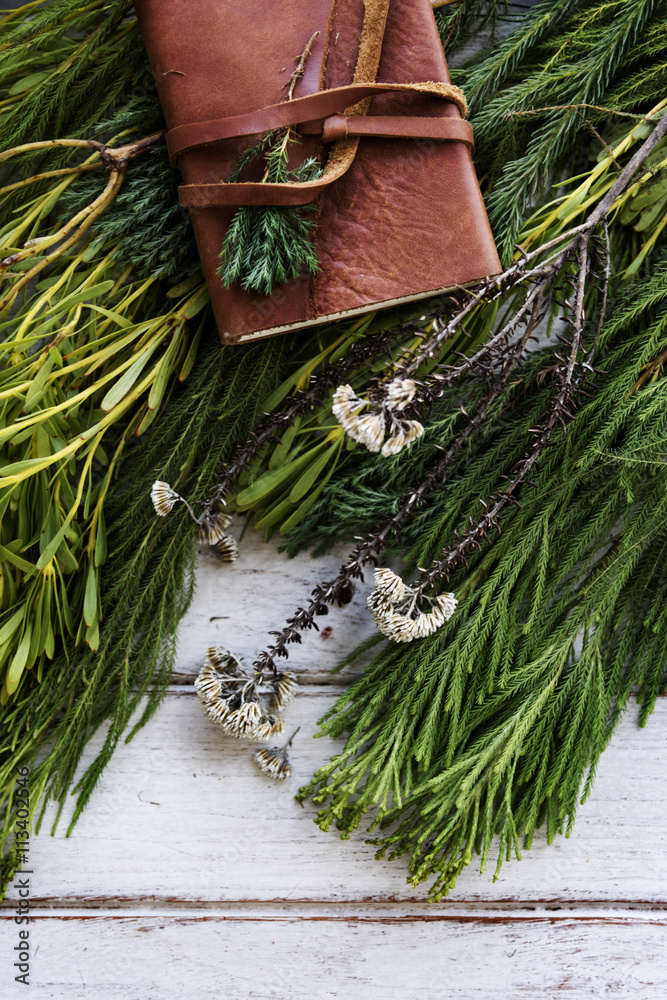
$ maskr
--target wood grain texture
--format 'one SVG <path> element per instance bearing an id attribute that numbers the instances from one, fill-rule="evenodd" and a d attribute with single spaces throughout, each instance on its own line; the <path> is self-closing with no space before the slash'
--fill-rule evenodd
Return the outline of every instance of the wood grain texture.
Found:
<path id="1" fill-rule="evenodd" d="M 251 759 L 252 744 L 227 737 L 201 713 L 196 697 L 186 689 L 172 689 L 159 713 L 130 744 L 119 747 L 93 798 L 69 839 L 65 839 L 66 815 L 54 839 L 41 835 L 33 841 L 34 894 L 46 900 L 102 902 L 106 899 L 205 902 L 292 900 L 337 902 L 367 900 L 411 901 L 425 898 L 424 885 L 415 890 L 406 884 L 406 866 L 402 860 L 379 864 L 361 832 L 342 842 L 333 831 L 324 835 L 313 823 L 314 807 L 296 803 L 292 794 L 336 748 L 329 739 L 312 739 L 317 719 L 334 700 L 336 689 L 313 687 L 303 690 L 288 709 L 288 726 L 301 726 L 292 757 L 294 774 L 288 783 L 277 783 L 259 773 Z M 481 877 L 475 864 L 462 874 L 451 901 L 648 901 L 660 904 L 667 899 L 667 854 L 663 804 L 667 795 L 667 776 L 663 764 L 666 749 L 667 701 L 662 698 L 646 729 L 640 731 L 629 713 L 602 761 L 592 796 L 580 811 L 573 835 L 549 847 L 540 835 L 522 861 L 504 865 L 499 881 L 492 883 L 493 863 Z M 43 830 L 56 812 L 50 809 Z"/>
<path id="2" fill-rule="evenodd" d="M 322 621 L 333 628 L 329 639 L 312 632 L 289 664 L 300 673 L 302 688 L 287 712 L 287 728 L 302 725 L 293 753 L 294 778 L 280 786 L 259 773 L 251 760 L 252 745 L 226 738 L 201 712 L 191 683 L 207 645 L 223 643 L 250 659 L 273 627 L 303 601 L 316 581 L 333 575 L 345 550 L 319 560 L 290 561 L 252 535 L 242 546 L 243 560 L 230 569 L 202 554 L 197 572 L 198 594 L 181 630 L 178 677 L 155 718 L 128 744 L 120 746 L 71 838 L 66 838 L 67 810 L 54 838 L 47 835 L 56 810 L 49 808 L 41 835 L 32 839 L 32 997 L 65 1000 L 83 998 L 317 1000 L 330 997 L 370 1000 L 570 998 L 613 997 L 649 1000 L 666 996 L 667 851 L 665 831 L 667 699 L 662 699 L 642 732 L 629 712 L 602 760 L 592 796 L 580 812 L 572 837 L 548 846 L 540 836 L 521 862 L 506 864 L 497 883 L 471 865 L 449 899 L 435 906 L 426 903 L 424 885 L 415 890 L 406 884 L 404 861 L 376 862 L 362 832 L 342 843 L 333 831 L 324 835 L 313 823 L 314 807 L 295 803 L 293 793 L 338 747 L 328 739 L 312 739 L 317 721 L 360 667 L 331 676 L 336 661 L 373 630 L 363 605 L 367 583 L 350 607 Z M 0 996 L 24 996 L 13 980 L 15 889 L 1 910 Z M 104 738 L 100 732 L 86 752 L 84 768 Z"/>
<path id="3" fill-rule="evenodd" d="M 327 556 L 315 558 L 304 554 L 293 560 L 278 552 L 279 540 L 266 545 L 262 534 L 248 529 L 240 545 L 240 559 L 234 564 L 223 564 L 209 548 L 200 549 L 196 576 L 197 590 L 195 599 L 179 630 L 178 680 L 188 681 L 197 673 L 209 645 L 223 645 L 250 661 L 267 642 L 269 629 L 280 628 L 297 607 L 306 604 L 316 583 L 335 577 L 350 548 L 338 545 Z M 320 630 L 327 628 L 326 637 L 314 630 L 304 634 L 302 645 L 291 646 L 289 666 L 306 683 L 333 683 L 331 671 L 357 645 L 376 631 L 365 605 L 366 598 L 372 589 L 372 569 L 368 570 L 365 582 L 360 583 L 350 605 L 332 609 L 328 615 L 317 619 Z M 347 668 L 337 679 L 357 676 L 362 667 Z M 238 538 L 244 523 L 237 517 L 230 529 Z"/>
<path id="4" fill-rule="evenodd" d="M 663 1000 L 667 989 L 667 969 L 663 960 L 666 926 L 663 918 L 621 919 L 517 919 L 510 914 L 464 919 L 388 920 L 360 912 L 348 917 L 311 919 L 298 915 L 279 918 L 250 914 L 243 919 L 207 915 L 187 918 L 165 915 L 145 917 L 45 918 L 35 921 L 31 934 L 40 947 L 34 959 L 30 997 L 34 1000 L 56 997 L 71 1000 L 190 1000 L 194 997 L 221 1000 L 361 1000 L 449 1000 L 455 998 L 474 1000 L 566 997 L 570 1000 L 610 997 L 620 1000 Z M 3 997 L 21 997 L 23 987 L 12 984 Z"/>

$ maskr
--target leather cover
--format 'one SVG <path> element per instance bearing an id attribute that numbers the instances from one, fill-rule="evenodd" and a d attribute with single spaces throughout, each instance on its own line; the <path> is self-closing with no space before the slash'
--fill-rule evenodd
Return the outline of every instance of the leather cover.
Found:
<path id="1" fill-rule="evenodd" d="M 233 342 L 266 336 L 426 296 L 484 278 L 501 270 L 466 141 L 377 136 L 371 133 L 351 141 L 359 144 L 349 169 L 321 192 L 315 241 L 321 272 L 275 288 L 270 297 L 247 293 L 237 286 L 226 289 L 218 276 L 219 256 L 235 206 L 190 208 L 202 264 L 222 341 Z M 359 81 L 355 76 L 365 17 L 380 0 L 163 0 L 135 0 L 136 9 L 168 128 L 247 114 L 283 102 L 294 66 L 315 32 L 319 31 L 294 92 L 294 99 Z M 375 80 L 385 83 L 449 82 L 448 73 L 429 0 L 389 0 Z M 177 158 L 185 185 L 217 185 L 228 180 L 249 140 L 245 135 L 191 148 Z M 461 118 L 457 104 L 425 93 L 379 93 L 370 99 L 367 115 L 400 118 Z M 303 127 L 298 159 L 317 154 L 325 161 L 333 147 L 309 123 Z M 336 135 L 342 115 L 332 120 Z M 251 172 L 244 180 L 258 180 Z"/>

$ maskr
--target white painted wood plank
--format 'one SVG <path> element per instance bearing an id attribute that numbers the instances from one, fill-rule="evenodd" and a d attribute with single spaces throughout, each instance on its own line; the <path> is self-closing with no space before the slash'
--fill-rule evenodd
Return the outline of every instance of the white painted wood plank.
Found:
<path id="1" fill-rule="evenodd" d="M 160 711 L 131 744 L 120 746 L 89 806 L 67 841 L 63 822 L 55 839 L 48 837 L 48 818 L 41 835 L 33 839 L 33 895 L 42 899 L 99 902 L 111 899 L 207 902 L 250 900 L 423 900 L 426 888 L 412 889 L 406 884 L 403 861 L 377 863 L 361 832 L 342 843 L 333 831 L 324 835 L 313 823 L 314 807 L 298 805 L 291 795 L 335 749 L 330 740 L 311 740 L 317 719 L 332 702 L 335 692 L 326 688 L 307 688 L 288 709 L 288 726 L 302 725 L 293 754 L 294 777 L 285 784 L 274 783 L 257 771 L 250 758 L 251 745 L 225 737 L 200 711 L 194 694 L 174 688 Z M 667 774 L 663 765 L 667 735 L 667 699 L 661 699 L 646 729 L 640 731 L 629 714 L 602 760 L 593 794 L 581 811 L 572 837 L 548 846 L 540 836 L 521 862 L 506 864 L 497 883 L 491 881 L 493 866 L 480 878 L 475 865 L 463 873 L 451 900 L 488 901 L 500 900 L 667 901 L 667 860 L 664 801 L 667 797 Z M 447 912 L 448 900 L 438 909 Z"/>
<path id="2" fill-rule="evenodd" d="M 667 992 L 667 967 L 663 959 L 666 937 L 664 919 L 609 920 L 589 919 L 518 920 L 509 915 L 460 919 L 420 919 L 401 922 L 358 914 L 349 918 L 308 919 L 299 916 L 267 919 L 251 915 L 244 920 L 216 917 L 95 917 L 87 919 L 42 918 L 31 924 L 31 941 L 36 953 L 32 963 L 30 997 L 34 1000 L 89 1000 L 192 1000 L 326 1000 L 453 1000 L 511 1000 L 565 996 L 570 1000 L 611 996 L 620 1000 L 662 1000 Z M 9 977 L 11 930 L 3 936 L 3 980 L 10 987 L 2 992 L 9 1000 L 26 995 Z"/>
<path id="3" fill-rule="evenodd" d="M 179 629 L 178 669 L 184 680 L 198 671 L 208 646 L 223 645 L 250 661 L 269 642 L 268 630 L 280 628 L 299 606 L 305 606 L 316 583 L 334 578 L 352 546 L 338 546 L 324 557 L 312 558 L 305 553 L 292 560 L 277 550 L 282 541 L 276 537 L 266 544 L 263 534 L 248 529 L 241 543 L 239 560 L 232 564 L 222 563 L 210 549 L 201 548 L 197 565 L 195 598 Z M 372 567 L 358 588 L 351 604 L 342 609 L 332 608 L 329 615 L 317 618 L 320 628 L 330 630 L 325 638 L 315 630 L 304 634 L 303 644 L 290 647 L 289 667 L 299 675 L 308 674 L 314 683 L 331 683 L 330 671 L 363 640 L 376 631 L 365 605 L 366 597 L 372 589 Z M 230 529 L 238 539 L 243 525 L 240 518 L 235 518 Z M 354 676 L 361 668 L 346 668 L 341 677 Z"/>

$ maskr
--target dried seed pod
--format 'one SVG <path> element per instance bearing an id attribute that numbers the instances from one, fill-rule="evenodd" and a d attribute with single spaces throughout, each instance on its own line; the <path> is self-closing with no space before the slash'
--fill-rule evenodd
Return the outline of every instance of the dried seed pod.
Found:
<path id="1" fill-rule="evenodd" d="M 380 416 L 373 413 L 367 414 L 354 418 L 347 432 L 352 439 L 362 444 L 370 451 L 374 453 L 380 451 L 385 433 L 385 420 Z"/>
<path id="2" fill-rule="evenodd" d="M 214 546 L 218 555 L 223 562 L 232 562 L 237 560 L 239 552 L 236 540 L 232 535 L 223 533 Z"/>
<path id="3" fill-rule="evenodd" d="M 392 604 L 398 604 L 404 598 L 406 591 L 406 585 L 402 578 L 396 574 L 389 568 L 375 568 L 374 575 L 375 588 L 378 593 L 382 595 Z"/>
<path id="4" fill-rule="evenodd" d="M 251 739 L 255 738 L 256 728 L 262 717 L 262 711 L 261 707 L 257 701 L 251 700 L 243 702 L 239 708 L 231 712 L 227 718 L 224 725 L 225 732 L 237 738 L 242 738 Z"/>
<path id="5" fill-rule="evenodd" d="M 401 422 L 406 436 L 406 445 L 409 446 L 424 433 L 424 427 L 420 421 L 416 420 L 409 420 Z"/>
<path id="6" fill-rule="evenodd" d="M 375 624 L 379 627 L 378 621 L 385 619 L 389 614 L 393 612 L 393 606 L 384 594 L 374 590 L 368 597 L 366 602 L 367 606 L 371 612 Z"/>
<path id="7" fill-rule="evenodd" d="M 292 770 L 285 748 L 280 749 L 276 748 L 272 749 L 264 748 L 257 751 L 252 757 L 261 771 L 270 777 L 275 780 L 284 780 L 290 777 Z"/>
<path id="8" fill-rule="evenodd" d="M 454 613 L 458 604 L 458 601 L 453 593 L 445 593 L 436 597 L 437 606 L 442 610 L 446 621 L 450 619 Z"/>
<path id="9" fill-rule="evenodd" d="M 401 421 L 399 428 L 394 435 L 386 440 L 382 448 L 382 456 L 388 457 L 398 453 L 423 434 L 424 428 L 420 422 L 415 420 Z"/>
<path id="10" fill-rule="evenodd" d="M 416 637 L 416 621 L 406 616 L 392 611 L 386 615 L 375 619 L 376 626 L 382 633 L 395 642 L 408 642 Z"/>
<path id="11" fill-rule="evenodd" d="M 273 691 L 271 706 L 279 710 L 284 709 L 291 702 L 294 697 L 298 687 L 298 683 L 295 675 L 291 672 L 280 672 L 273 680 L 271 684 Z"/>
<path id="12" fill-rule="evenodd" d="M 414 623 L 414 638 L 423 638 L 433 633 L 444 623 L 444 619 L 435 610 L 431 612 L 419 614 Z"/>
<path id="13" fill-rule="evenodd" d="M 219 670 L 225 671 L 236 672 L 240 665 L 238 658 L 232 653 L 224 647 L 220 646 L 208 647 L 206 658 L 206 662 Z"/>
<path id="14" fill-rule="evenodd" d="M 214 545 L 225 536 L 225 530 L 229 524 L 231 519 L 229 515 L 223 510 L 216 510 L 218 511 L 208 512 L 203 515 L 199 523 L 198 532 L 198 543 L 212 546 Z"/>
<path id="15" fill-rule="evenodd" d="M 167 516 L 175 504 L 182 499 L 179 494 L 170 487 L 166 482 L 161 481 L 157 481 L 153 483 L 150 494 L 153 505 L 156 512 L 159 516 Z"/>
<path id="16" fill-rule="evenodd" d="M 214 701 L 207 702 L 200 699 L 202 709 L 209 719 L 225 727 L 226 722 L 230 714 L 228 703 L 221 697 Z"/>
<path id="17" fill-rule="evenodd" d="M 349 384 L 345 384 L 338 387 L 333 395 L 332 404 L 332 412 L 347 434 L 349 433 L 359 411 L 363 406 L 367 405 L 366 401 L 360 399 Z"/>
<path id="18" fill-rule="evenodd" d="M 395 379 L 386 385 L 386 406 L 393 410 L 402 410 L 414 397 L 417 387 L 415 382 L 411 379 Z"/>
<path id="19" fill-rule="evenodd" d="M 394 435 L 386 440 L 381 450 L 381 452 L 384 457 L 389 457 L 398 453 L 402 450 L 406 443 L 406 437 L 405 432 L 400 428 Z"/>
<path id="20" fill-rule="evenodd" d="M 280 734 L 284 731 L 284 720 L 282 716 L 268 713 L 261 718 L 254 731 L 254 738 L 264 740 Z"/>
<path id="21" fill-rule="evenodd" d="M 198 697 L 205 702 L 211 702 L 220 697 L 222 686 L 221 678 L 213 666 L 207 661 L 199 672 L 194 684 Z"/>

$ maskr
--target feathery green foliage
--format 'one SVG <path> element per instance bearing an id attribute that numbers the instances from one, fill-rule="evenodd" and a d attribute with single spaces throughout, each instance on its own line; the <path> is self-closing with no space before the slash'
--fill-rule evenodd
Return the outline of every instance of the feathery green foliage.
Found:
<path id="1" fill-rule="evenodd" d="M 137 24 L 131 13 L 131 0 L 118 0 L 111 4 L 106 0 L 52 0 L 40 7 L 30 4 L 7 15 L 0 21 L 0 80 L 7 93 L 0 111 L 4 146 L 8 148 L 37 139 L 61 138 L 65 136 L 90 138 L 90 125 L 104 118 L 134 91 L 148 92 L 155 90 Z"/>
<path id="2" fill-rule="evenodd" d="M 596 130 L 605 136 L 614 113 L 644 114 L 667 89 L 667 2 L 660 0 L 545 0 L 528 12 L 520 27 L 490 52 L 483 53 L 469 68 L 454 71 L 453 80 L 465 90 L 471 109 L 476 142 L 476 164 L 486 192 L 489 216 L 501 254 L 507 263 L 529 205 L 544 197 L 549 185 L 565 172 L 568 177 L 579 170 Z"/>
<path id="3" fill-rule="evenodd" d="M 247 291 L 270 295 L 275 286 L 296 279 L 305 273 L 314 274 L 319 270 L 319 263 L 313 245 L 317 206 L 313 203 L 298 207 L 241 207 L 234 214 L 220 255 L 221 263 L 218 273 L 226 287 L 238 282 Z M 295 183 L 315 180 L 322 175 L 322 168 L 315 158 L 309 157 L 293 169 L 289 167 L 290 149 L 300 142 L 288 130 L 269 132 L 243 155 L 236 169 L 228 180 L 236 183 L 246 165 L 261 155 L 266 165 L 262 181 L 268 183 Z"/>
<path id="4" fill-rule="evenodd" d="M 174 665 L 176 627 L 192 596 L 193 534 L 184 510 L 174 511 L 168 520 L 156 519 L 147 492 L 156 477 L 195 491 L 201 488 L 262 412 L 263 401 L 279 382 L 290 354 L 290 338 L 273 339 L 240 352 L 221 349 L 214 331 L 210 331 L 188 383 L 177 391 L 165 417 L 140 446 L 129 450 L 120 481 L 106 499 L 108 559 L 102 569 L 101 584 L 105 609 L 98 650 L 80 647 L 68 655 L 59 649 L 42 684 L 32 671 L 14 698 L 3 709 L 3 746 L 0 762 L 1 842 L 8 848 L 13 827 L 14 785 L 17 767 L 31 765 L 34 810 L 42 809 L 51 797 L 64 806 L 87 740 L 104 721 L 110 722 L 103 748 L 79 782 L 74 822 L 89 798 L 102 771 L 143 697 L 147 698 L 134 729 L 142 725 L 158 707 Z M 11 877 L 16 857 L 12 847 L 5 858 L 5 879 Z M 256 391 L 246 392 L 251 379 Z"/>
<path id="5" fill-rule="evenodd" d="M 571 829 L 578 803 L 588 795 L 599 757 L 636 685 L 644 722 L 667 678 L 667 573 L 667 382 L 662 375 L 667 337 L 667 256 L 663 254 L 652 273 L 617 299 L 603 332 L 598 359 L 600 388 L 565 433 L 559 433 L 542 459 L 534 490 L 524 489 L 519 508 L 504 516 L 502 534 L 454 576 L 451 586 L 462 601 L 452 621 L 432 637 L 400 647 L 389 643 L 322 721 L 322 732 L 332 736 L 348 733 L 346 747 L 299 793 L 324 806 L 317 819 L 324 830 L 334 822 L 345 838 L 371 811 L 370 829 L 379 829 L 379 855 L 408 855 L 412 883 L 430 879 L 432 898 L 445 896 L 476 852 L 483 868 L 497 836 L 498 864 L 531 842 L 537 827 L 546 822 L 548 839 Z M 552 362 L 553 348 L 538 352 L 485 425 L 484 433 L 459 460 L 451 485 L 409 529 L 409 566 L 427 565 L 479 500 L 497 488 L 498 474 L 525 453 L 530 441 L 528 429 L 548 407 L 550 391 L 542 376 Z M 429 443 L 408 455 L 400 478 L 416 473 L 436 443 L 446 446 L 452 439 L 452 397 L 444 401 Z M 392 478 L 376 469 L 356 502 L 360 509 L 376 485 L 387 491 Z"/>
<path id="6" fill-rule="evenodd" d="M 107 247 L 121 268 L 132 267 L 133 274 L 140 278 L 154 277 L 184 280 L 199 272 L 199 260 L 189 215 L 178 204 L 178 175 L 169 162 L 166 145 L 160 144 L 148 150 L 138 159 L 129 164 L 123 186 L 113 202 L 94 224 L 91 230 L 92 243 L 91 254 L 98 247 Z M 92 137 L 99 141 L 108 141 L 121 134 L 136 137 L 152 134 L 164 127 L 162 112 L 156 95 L 129 99 L 119 112 L 97 126 Z M 93 174 L 86 174 L 66 190 L 60 202 L 63 217 L 71 217 L 99 193 L 100 177 Z"/>

